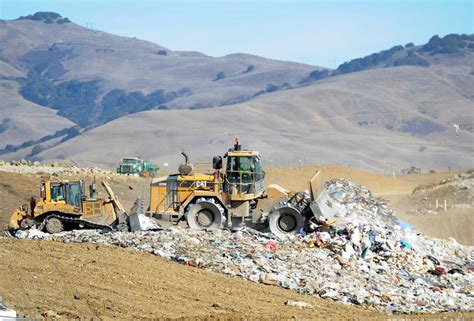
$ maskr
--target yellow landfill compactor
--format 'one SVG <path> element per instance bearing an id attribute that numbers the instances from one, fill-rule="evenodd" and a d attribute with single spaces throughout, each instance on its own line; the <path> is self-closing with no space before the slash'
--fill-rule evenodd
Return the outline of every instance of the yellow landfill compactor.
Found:
<path id="1" fill-rule="evenodd" d="M 216 229 L 241 224 L 253 223 L 257 227 L 269 227 L 274 234 L 279 235 L 296 233 L 312 217 L 317 217 L 313 214 L 318 205 L 310 206 L 311 202 L 316 199 L 313 193 L 306 192 L 300 193 L 290 193 L 278 186 L 274 186 L 271 193 L 267 193 L 264 182 L 265 174 L 261 165 L 261 156 L 258 151 L 241 149 L 240 139 L 236 138 L 234 147 L 226 152 L 223 156 L 214 156 L 212 163 L 197 163 L 193 165 L 188 163 L 188 156 L 183 152 L 185 163 L 180 165 L 179 173 L 153 179 L 151 184 L 149 215 L 159 219 L 166 220 L 176 223 L 184 219 L 191 229 Z M 280 189 L 280 198 L 269 199 L 269 195 Z M 271 209 L 266 211 L 258 203 L 269 203 Z"/>
<path id="2" fill-rule="evenodd" d="M 124 231 L 129 230 L 129 218 L 127 214 L 109 186 L 105 181 L 102 183 L 109 196 L 107 199 L 93 197 L 94 188 L 92 186 L 90 198 L 85 196 L 84 189 L 84 185 L 83 181 L 64 181 L 48 180 L 41 183 L 40 196 L 37 200 L 32 197 L 29 205 L 23 205 L 12 213 L 9 225 L 10 230 L 14 230 L 30 228 L 32 225 L 37 224 L 39 228 L 51 233 L 57 233 L 67 229 L 88 228 L 117 230 Z"/>

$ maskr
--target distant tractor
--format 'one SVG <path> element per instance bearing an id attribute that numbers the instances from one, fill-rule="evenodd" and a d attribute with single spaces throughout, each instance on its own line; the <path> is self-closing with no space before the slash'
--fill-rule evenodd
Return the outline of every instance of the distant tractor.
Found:
<path id="1" fill-rule="evenodd" d="M 122 158 L 121 162 L 117 168 L 117 173 L 121 174 L 130 175 L 134 175 L 144 177 L 155 177 L 158 170 L 159 169 L 149 161 L 138 158 Z"/>

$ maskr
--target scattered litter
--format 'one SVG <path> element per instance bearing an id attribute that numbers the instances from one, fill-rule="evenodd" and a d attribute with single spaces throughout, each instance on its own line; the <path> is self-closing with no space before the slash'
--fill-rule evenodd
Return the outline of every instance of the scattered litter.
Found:
<path id="1" fill-rule="evenodd" d="M 2 297 L 0 297 L 0 320 L 12 320 L 16 319 L 17 315 L 16 311 L 8 308 L 5 305 Z"/>
<path id="2" fill-rule="evenodd" d="M 313 309 L 314 308 L 312 304 L 302 301 L 294 301 L 290 300 L 286 302 L 286 305 L 289 306 L 300 308 L 300 309 L 307 308 Z"/>
<path id="3" fill-rule="evenodd" d="M 345 303 L 375 308 L 386 313 L 434 312 L 468 310 L 474 310 L 474 248 L 461 245 L 453 239 L 441 240 L 428 238 L 401 224 L 383 199 L 373 197 L 368 189 L 342 179 L 329 181 L 325 186 L 332 201 L 339 209 L 331 226 L 322 228 L 315 225 L 305 227 L 301 234 L 279 239 L 252 229 L 200 231 L 175 227 L 158 231 L 142 231 L 131 233 L 116 232 L 104 233 L 94 230 L 78 230 L 51 235 L 35 233 L 32 237 L 67 242 L 88 242 L 130 248 L 162 257 L 184 264 L 248 280 Z M 286 303 L 291 306 L 299 306 L 299 303 Z M 16 237 L 24 237 L 21 233 Z"/>

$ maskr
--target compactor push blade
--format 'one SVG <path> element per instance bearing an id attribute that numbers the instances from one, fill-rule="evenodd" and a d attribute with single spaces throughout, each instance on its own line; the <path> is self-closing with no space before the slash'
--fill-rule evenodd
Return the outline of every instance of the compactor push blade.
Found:
<path id="1" fill-rule="evenodd" d="M 329 195 L 324 187 L 324 183 L 321 176 L 321 171 L 317 171 L 310 181 L 311 195 L 312 200 L 310 206 L 312 212 L 315 218 L 319 221 L 327 222 L 334 218 L 335 215 L 341 210 L 340 206 L 332 202 Z"/>
<path id="2" fill-rule="evenodd" d="M 130 211 L 129 218 L 130 231 L 133 232 L 138 231 L 153 230 L 161 228 L 157 222 L 153 218 L 146 216 L 145 211 L 145 202 L 143 197 L 139 197 L 135 202 Z"/>

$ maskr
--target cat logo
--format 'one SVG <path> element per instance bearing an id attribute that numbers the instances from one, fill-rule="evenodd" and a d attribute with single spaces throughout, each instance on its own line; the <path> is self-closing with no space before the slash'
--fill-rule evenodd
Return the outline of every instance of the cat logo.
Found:
<path id="1" fill-rule="evenodd" d="M 196 181 L 195 184 L 196 188 L 205 188 L 207 186 L 207 182 L 205 181 Z"/>

